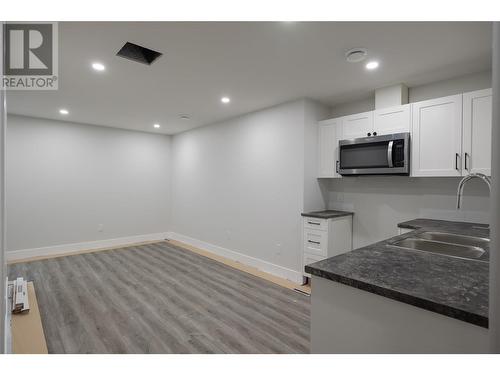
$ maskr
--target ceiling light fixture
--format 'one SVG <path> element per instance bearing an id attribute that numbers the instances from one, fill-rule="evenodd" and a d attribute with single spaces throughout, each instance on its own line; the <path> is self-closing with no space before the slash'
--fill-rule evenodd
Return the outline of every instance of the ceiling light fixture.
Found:
<path id="1" fill-rule="evenodd" d="M 377 69 L 379 66 L 379 62 L 377 61 L 371 61 L 367 63 L 365 67 L 367 68 L 365 69 L 372 70 Z"/>
<path id="2" fill-rule="evenodd" d="M 154 126 L 153 124 L 154 128 L 158 129 L 159 127 L 160 129 L 160 124 L 154 124 Z"/>
<path id="3" fill-rule="evenodd" d="M 92 63 L 92 68 L 97 71 L 103 71 L 105 70 L 105 66 L 101 63 L 96 62 Z"/>
<path id="4" fill-rule="evenodd" d="M 179 116 L 180 118 L 180 119 L 184 120 L 188 120 L 190 119 L 189 115 L 183 114 Z"/>
<path id="5" fill-rule="evenodd" d="M 228 97 L 222 97 L 221 100 L 222 103 L 226 104 L 230 102 L 232 100 Z"/>
<path id="6" fill-rule="evenodd" d="M 61 109 L 60 108 L 59 113 L 63 115 L 68 115 L 69 113 L 70 112 L 66 109 Z"/>

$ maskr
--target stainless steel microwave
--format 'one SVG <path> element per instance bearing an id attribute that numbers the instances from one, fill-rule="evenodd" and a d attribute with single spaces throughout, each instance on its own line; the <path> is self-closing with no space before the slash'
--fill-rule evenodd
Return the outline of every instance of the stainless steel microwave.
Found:
<path id="1" fill-rule="evenodd" d="M 409 158 L 410 152 L 410 133 L 399 133 L 379 136 L 373 136 L 339 141 L 339 150 L 338 173 L 345 176 L 360 175 L 384 175 L 388 174 L 405 175 L 409 175 L 410 169 L 410 162 Z"/>

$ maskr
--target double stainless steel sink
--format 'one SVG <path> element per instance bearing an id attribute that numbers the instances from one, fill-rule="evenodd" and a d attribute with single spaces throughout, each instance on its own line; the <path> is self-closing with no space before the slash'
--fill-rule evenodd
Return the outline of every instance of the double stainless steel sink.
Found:
<path id="1" fill-rule="evenodd" d="M 394 242 L 390 246 L 406 249 L 423 251 L 462 258 L 479 260 L 485 253 L 485 248 L 489 247 L 489 238 L 478 237 L 431 231 L 424 231 L 426 232 L 417 233 L 414 237 L 410 237 Z"/>

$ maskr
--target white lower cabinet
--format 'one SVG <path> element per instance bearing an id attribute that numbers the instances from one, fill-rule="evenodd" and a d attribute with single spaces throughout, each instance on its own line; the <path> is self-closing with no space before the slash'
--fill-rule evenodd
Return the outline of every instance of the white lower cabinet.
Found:
<path id="1" fill-rule="evenodd" d="M 303 251 L 302 268 L 303 276 L 310 277 L 304 270 L 305 265 L 313 263 L 352 250 L 352 215 L 325 219 L 309 217 L 303 217 Z"/>
<path id="2" fill-rule="evenodd" d="M 303 224 L 304 229 L 312 230 L 316 230 L 327 231 L 328 229 L 328 221 L 324 219 L 311 217 L 304 217 Z"/>
<path id="3" fill-rule="evenodd" d="M 304 231 L 304 253 L 311 255 L 318 256 L 327 257 L 328 235 L 328 231 L 314 230 L 308 229 Z"/>

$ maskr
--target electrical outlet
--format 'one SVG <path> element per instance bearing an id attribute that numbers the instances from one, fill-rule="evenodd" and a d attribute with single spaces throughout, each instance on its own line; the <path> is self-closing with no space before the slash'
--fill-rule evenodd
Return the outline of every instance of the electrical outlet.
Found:
<path id="1" fill-rule="evenodd" d="M 281 255 L 281 248 L 282 244 L 279 242 L 277 243 L 276 244 L 276 248 L 275 255 L 276 257 L 280 257 Z"/>
<path id="2" fill-rule="evenodd" d="M 103 232 L 104 228 L 104 225 L 103 224 L 99 224 L 98 227 L 98 232 Z"/>

